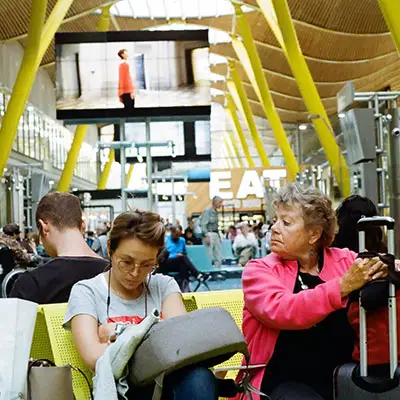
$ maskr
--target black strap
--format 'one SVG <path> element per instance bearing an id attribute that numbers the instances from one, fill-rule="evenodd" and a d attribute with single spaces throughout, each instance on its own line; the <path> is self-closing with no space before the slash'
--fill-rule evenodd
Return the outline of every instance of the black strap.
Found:
<path id="1" fill-rule="evenodd" d="M 28 400 L 32 400 L 31 388 L 30 379 L 30 374 L 32 367 L 57 367 L 57 366 L 53 361 L 46 359 L 35 359 L 30 361 L 28 366 L 27 393 Z M 69 367 L 74 371 L 79 372 L 84 378 L 86 382 L 89 389 L 90 397 L 91 400 L 95 400 L 94 399 L 92 391 L 92 387 L 86 375 L 80 368 L 72 366 L 71 364 L 70 364 L 65 365 Z"/>
<path id="2" fill-rule="evenodd" d="M 86 375 L 79 367 L 75 367 L 70 364 L 68 364 L 71 368 L 73 370 L 80 373 L 84 378 L 88 386 L 91 400 L 95 400 L 94 399 L 92 391 L 92 387 L 89 381 L 89 380 Z"/>

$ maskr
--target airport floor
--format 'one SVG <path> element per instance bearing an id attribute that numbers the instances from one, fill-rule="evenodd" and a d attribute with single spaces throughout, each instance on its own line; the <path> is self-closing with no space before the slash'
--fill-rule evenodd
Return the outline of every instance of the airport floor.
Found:
<path id="1" fill-rule="evenodd" d="M 207 281 L 209 288 L 214 291 L 220 290 L 241 289 L 242 287 L 242 282 L 240 277 L 230 277 L 224 280 L 211 280 Z M 200 285 L 202 286 L 197 290 L 200 291 L 206 291 L 208 290 L 204 285 Z M 193 288 L 193 282 L 191 285 L 192 285 Z"/>

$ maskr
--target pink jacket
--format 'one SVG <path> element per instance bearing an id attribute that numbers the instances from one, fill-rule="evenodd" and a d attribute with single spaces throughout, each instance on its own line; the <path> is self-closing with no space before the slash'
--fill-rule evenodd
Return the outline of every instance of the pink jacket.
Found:
<path id="1" fill-rule="evenodd" d="M 316 288 L 293 294 L 298 268 L 296 261 L 285 261 L 275 254 L 271 254 L 264 258 L 250 261 L 245 268 L 243 274 L 244 305 L 243 318 L 243 331 L 246 338 L 251 356 L 250 365 L 267 364 L 272 356 L 280 330 L 296 330 L 307 329 L 319 322 L 332 312 L 346 306 L 346 300 L 341 298 L 339 278 L 347 271 L 356 258 L 356 254 L 347 249 L 330 248 L 325 250 L 324 257 L 324 267 L 320 274 L 321 279 L 326 283 L 317 286 Z M 254 371 L 254 377 L 251 382 L 255 388 L 260 389 L 263 377 L 264 368 L 260 368 L 258 371 Z M 259 396 L 253 395 L 253 400 L 260 400 Z"/>

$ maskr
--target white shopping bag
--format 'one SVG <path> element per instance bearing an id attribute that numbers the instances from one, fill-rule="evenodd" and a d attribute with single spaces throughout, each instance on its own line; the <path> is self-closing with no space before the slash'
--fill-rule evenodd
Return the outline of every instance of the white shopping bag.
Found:
<path id="1" fill-rule="evenodd" d="M 30 354 L 31 346 L 35 325 L 38 306 L 36 303 L 18 299 L 0 299 L 0 400 L 15 400 L 24 399 L 28 363 Z"/>

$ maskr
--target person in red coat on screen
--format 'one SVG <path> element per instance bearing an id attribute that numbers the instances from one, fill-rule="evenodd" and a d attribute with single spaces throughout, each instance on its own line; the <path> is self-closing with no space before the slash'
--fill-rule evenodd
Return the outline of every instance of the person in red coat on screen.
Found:
<path id="1" fill-rule="evenodd" d="M 118 95 L 120 100 L 124 105 L 125 109 L 130 109 L 134 108 L 135 100 L 135 90 L 130 72 L 129 65 L 126 60 L 128 59 L 128 54 L 126 49 L 122 49 L 118 52 L 118 56 L 123 60 L 119 66 L 119 76 Z"/>

